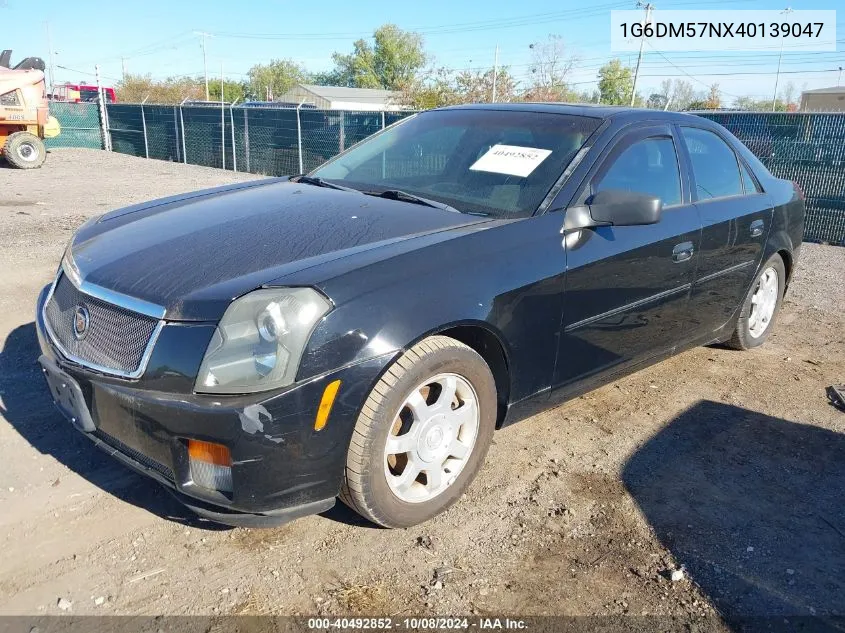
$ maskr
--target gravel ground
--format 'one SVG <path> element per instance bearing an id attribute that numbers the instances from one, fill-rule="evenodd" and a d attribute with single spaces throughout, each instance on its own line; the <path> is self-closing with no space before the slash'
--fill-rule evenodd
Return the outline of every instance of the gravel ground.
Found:
<path id="1" fill-rule="evenodd" d="M 196 520 L 153 483 L 129 471 L 99 452 L 55 412 L 35 365 L 34 302 L 39 289 L 51 279 L 71 232 L 86 218 L 123 205 L 188 190 L 245 179 L 247 175 L 84 150 L 54 150 L 43 169 L 27 173 L 0 167 L 0 398 L 0 453 L 4 466 L 0 478 L 0 614 L 474 614 L 661 615 L 688 624 L 715 614 L 744 615 L 845 614 L 845 504 L 845 416 L 826 402 L 825 387 L 845 381 L 844 249 L 806 244 L 776 330 L 764 347 L 746 354 L 719 348 L 697 348 L 497 433 L 486 464 L 464 500 L 435 520 L 413 529 L 386 531 L 363 523 L 342 507 L 271 530 L 226 529 Z"/>

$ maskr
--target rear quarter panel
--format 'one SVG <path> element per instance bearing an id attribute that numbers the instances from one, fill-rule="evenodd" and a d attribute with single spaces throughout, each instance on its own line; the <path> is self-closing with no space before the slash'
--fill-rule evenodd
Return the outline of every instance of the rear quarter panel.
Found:
<path id="1" fill-rule="evenodd" d="M 737 150 L 749 165 L 765 191 L 770 198 L 773 209 L 772 225 L 769 232 L 763 256 L 763 262 L 776 252 L 783 252 L 788 260 L 785 262 L 789 277 L 786 281 L 788 285 L 797 258 L 800 253 L 800 249 L 804 234 L 805 210 L 804 200 L 792 182 L 774 177 L 757 156 L 728 130 L 719 126 L 732 139 Z"/>

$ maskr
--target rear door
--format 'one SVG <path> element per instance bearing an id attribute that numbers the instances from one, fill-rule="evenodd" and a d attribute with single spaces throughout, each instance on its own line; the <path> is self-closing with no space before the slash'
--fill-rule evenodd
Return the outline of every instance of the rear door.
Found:
<path id="1" fill-rule="evenodd" d="M 564 316 L 554 383 L 561 393 L 575 391 L 590 379 L 634 365 L 670 349 L 684 337 L 689 326 L 687 309 L 690 286 L 693 280 L 700 228 L 697 212 L 690 202 L 687 169 L 681 167 L 674 130 L 670 125 L 651 125 L 619 133 L 604 158 L 593 167 L 574 202 L 581 205 L 595 192 L 610 189 L 621 189 L 659 196 L 665 206 L 658 224 L 637 226 L 601 226 L 565 235 L 567 266 Z"/>
<path id="2" fill-rule="evenodd" d="M 742 302 L 759 264 L 773 215 L 771 202 L 744 162 L 726 139 L 713 130 L 684 125 L 678 127 L 683 149 L 687 155 L 691 173 L 692 194 L 702 222 L 702 236 L 698 259 L 697 272 L 691 295 L 690 312 L 692 331 L 697 336 L 702 336 L 726 324 Z"/>

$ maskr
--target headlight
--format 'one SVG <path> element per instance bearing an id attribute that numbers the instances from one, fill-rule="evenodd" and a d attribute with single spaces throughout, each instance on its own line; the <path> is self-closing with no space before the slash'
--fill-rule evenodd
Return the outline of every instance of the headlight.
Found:
<path id="1" fill-rule="evenodd" d="M 73 258 L 72 251 L 72 239 L 66 248 L 66 249 L 61 262 L 61 267 L 78 288 L 80 286 L 82 280 L 80 271 L 76 263 Z"/>
<path id="2" fill-rule="evenodd" d="M 213 336 L 206 351 L 195 386 L 195 391 L 202 393 L 250 393 L 282 387 L 293 383 L 304 348 L 316 324 L 332 307 L 328 300 L 311 288 L 281 288 L 254 291 L 236 300 L 228 307 Z"/>

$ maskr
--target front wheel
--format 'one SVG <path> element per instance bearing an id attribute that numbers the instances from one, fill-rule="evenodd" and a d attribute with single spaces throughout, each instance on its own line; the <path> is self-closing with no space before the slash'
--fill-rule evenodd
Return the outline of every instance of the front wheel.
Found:
<path id="1" fill-rule="evenodd" d="M 387 371 L 372 390 L 359 416 L 350 445 L 340 498 L 344 503 L 367 519 L 386 527 L 409 527 L 425 521 L 444 511 L 460 497 L 480 469 L 492 439 L 497 411 L 497 398 L 494 378 L 483 358 L 468 346 L 445 336 L 433 336 L 423 340 L 403 354 Z"/>
<path id="2" fill-rule="evenodd" d="M 44 162 L 46 158 L 46 149 L 42 140 L 36 136 L 28 132 L 15 132 L 8 137 L 3 148 L 3 153 L 10 165 L 20 169 L 32 169 L 40 167 Z"/>
<path id="3" fill-rule="evenodd" d="M 786 273 L 784 264 L 780 254 L 774 254 L 761 267 L 745 298 L 736 327 L 728 346 L 740 350 L 746 350 L 760 345 L 768 338 L 780 309 L 785 288 Z"/>

